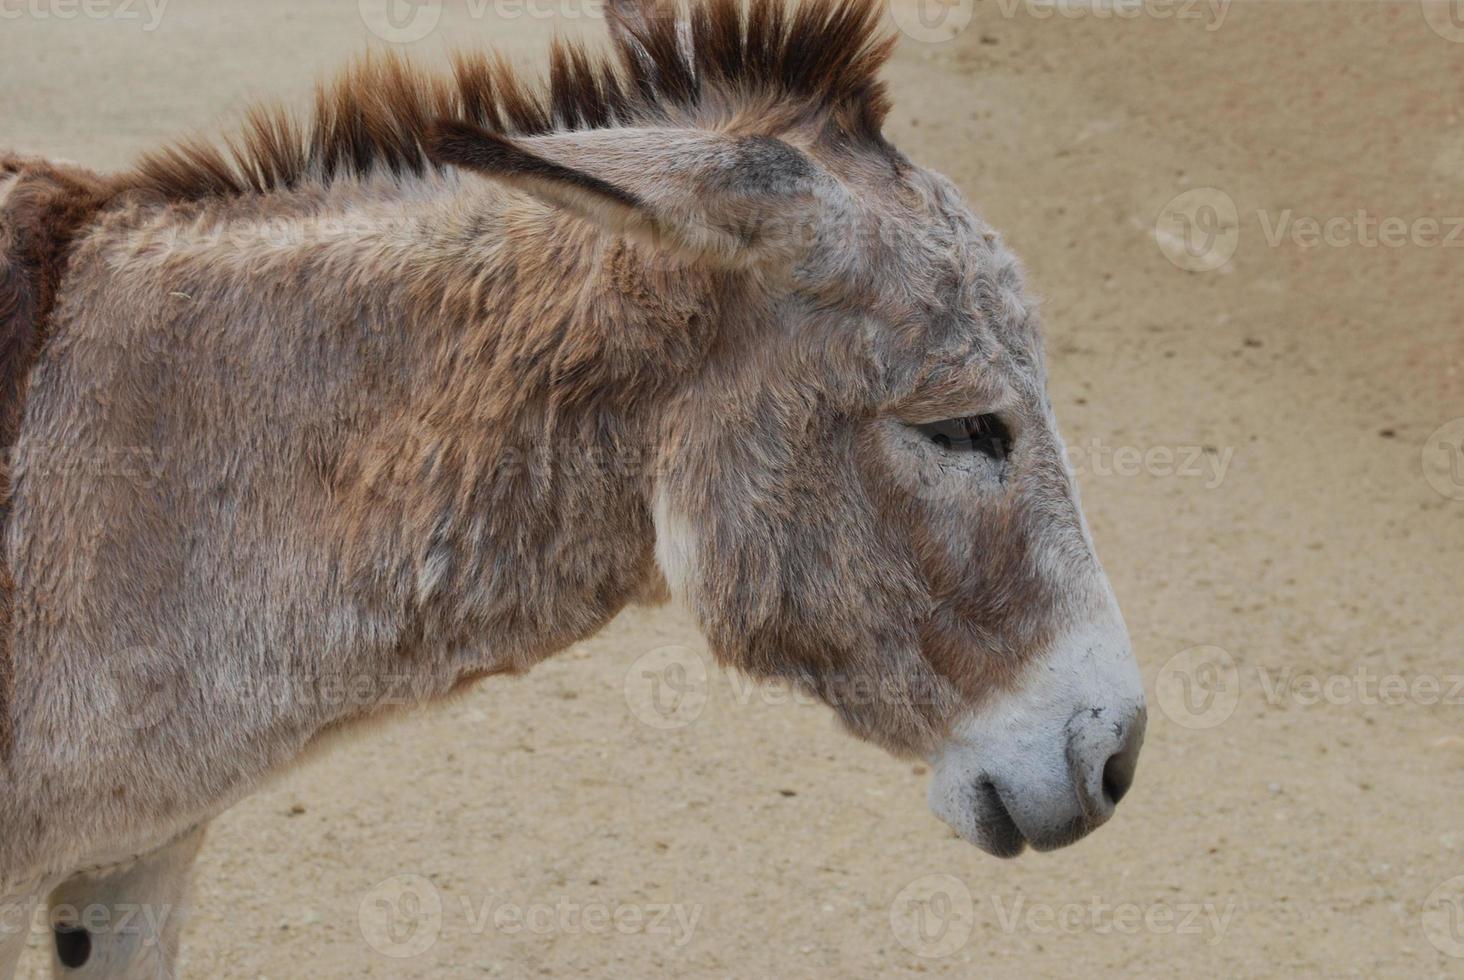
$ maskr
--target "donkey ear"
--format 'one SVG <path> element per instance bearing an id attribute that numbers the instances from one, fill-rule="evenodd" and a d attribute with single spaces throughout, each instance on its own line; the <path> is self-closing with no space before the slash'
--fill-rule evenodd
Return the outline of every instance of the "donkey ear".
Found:
<path id="1" fill-rule="evenodd" d="M 772 137 L 741 137 L 696 130 L 665 128 L 626 128 L 576 131 L 529 137 L 506 137 L 458 120 L 438 123 L 427 146 L 430 155 L 438 162 L 473 170 L 590 221 L 612 234 L 624 235 L 667 252 L 743 267 L 791 252 L 808 237 L 813 210 L 813 191 L 821 170 L 797 148 Z"/>

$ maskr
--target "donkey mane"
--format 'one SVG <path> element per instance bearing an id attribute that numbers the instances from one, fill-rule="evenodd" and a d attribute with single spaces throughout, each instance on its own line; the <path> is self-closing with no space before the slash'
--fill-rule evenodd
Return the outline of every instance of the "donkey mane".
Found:
<path id="1" fill-rule="evenodd" d="M 781 0 L 708 0 L 677 17 L 674 2 L 664 2 L 659 16 L 632 19 L 607 6 L 613 25 L 611 50 L 590 52 L 582 43 L 556 39 L 551 48 L 547 83 L 525 78 L 493 52 L 458 53 L 449 75 L 427 73 L 396 54 L 368 55 L 328 84 L 318 85 L 312 117 L 303 122 L 278 106 L 251 107 L 240 132 L 226 139 L 224 147 L 196 138 L 144 156 L 133 169 L 116 177 L 115 191 L 140 191 L 180 201 L 268 192 L 385 170 L 396 176 L 421 175 L 436 167 L 426 150 L 437 122 L 462 119 L 506 136 L 672 122 L 727 125 L 741 112 L 775 113 L 785 126 L 825 116 L 843 137 L 884 143 L 878 133 L 889 103 L 877 75 L 895 40 L 878 32 L 879 0 L 810 0 L 790 12 Z"/>

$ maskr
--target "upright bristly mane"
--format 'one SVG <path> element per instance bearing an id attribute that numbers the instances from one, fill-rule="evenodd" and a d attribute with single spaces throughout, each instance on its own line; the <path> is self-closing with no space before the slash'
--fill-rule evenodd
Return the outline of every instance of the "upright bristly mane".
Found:
<path id="1" fill-rule="evenodd" d="M 177 200 L 261 193 L 370 173 L 421 174 L 432 168 L 423 144 L 437 120 L 458 118 L 510 136 L 644 124 L 726 124 L 745 112 L 771 113 L 788 122 L 823 116 L 846 137 L 877 140 L 887 101 L 877 74 L 894 42 L 878 30 L 879 0 L 811 0 L 790 10 L 779 0 L 695 0 L 689 12 L 616 24 L 609 52 L 590 51 L 578 42 L 556 41 L 551 48 L 547 82 L 523 77 L 492 52 L 457 55 L 450 74 L 430 74 L 396 55 L 370 55 L 318 90 L 313 115 L 301 121 L 279 107 L 255 107 L 248 112 L 242 131 L 220 145 L 193 139 L 147 155 L 116 180 L 117 191 L 137 190 Z"/>

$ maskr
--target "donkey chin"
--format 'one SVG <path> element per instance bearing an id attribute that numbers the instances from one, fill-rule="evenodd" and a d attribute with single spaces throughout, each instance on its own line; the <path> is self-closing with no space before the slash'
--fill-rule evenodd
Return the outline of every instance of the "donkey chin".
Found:
<path id="1" fill-rule="evenodd" d="M 1121 617 L 1114 606 L 1109 616 L 1062 633 L 1046 656 L 1035 659 L 1024 684 L 993 696 L 956 725 L 947 741 L 931 755 L 933 774 L 928 797 L 932 811 L 964 839 L 994 856 L 1015 857 L 1028 845 L 1041 852 L 1069 845 L 1106 822 L 1132 783 L 1146 726 L 1146 708 L 1141 680 Z"/>

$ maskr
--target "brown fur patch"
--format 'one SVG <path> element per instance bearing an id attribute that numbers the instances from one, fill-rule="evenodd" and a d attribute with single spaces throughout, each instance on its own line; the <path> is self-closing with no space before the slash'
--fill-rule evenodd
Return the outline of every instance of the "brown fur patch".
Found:
<path id="1" fill-rule="evenodd" d="M 7 456 L 0 466 L 0 541 L 4 540 L 10 507 L 10 478 L 8 454 L 15 443 L 22 418 L 29 374 L 47 338 L 50 315 L 66 264 L 70 244 L 103 202 L 102 181 L 84 170 L 0 154 L 0 277 L 0 452 Z M 14 655 L 12 649 L 13 581 L 7 564 L 0 560 L 0 761 L 7 757 L 12 737 L 11 699 L 14 683 Z"/>
<path id="2" fill-rule="evenodd" d="M 810 0 L 790 12 L 781 0 L 711 0 L 692 11 L 689 47 L 680 42 L 673 17 L 619 25 L 611 58 L 562 40 L 552 47 L 547 87 L 524 80 L 495 55 L 478 53 L 456 57 L 450 79 L 425 73 L 394 54 L 367 58 L 318 91 L 313 118 L 304 125 L 279 108 L 254 108 L 239 135 L 226 140 L 227 149 L 195 139 L 144 157 L 135 169 L 118 177 L 113 189 L 141 191 L 179 200 L 258 193 L 378 171 L 418 175 L 433 167 L 424 147 L 437 120 L 460 119 L 503 134 L 518 135 L 680 121 L 732 125 L 740 112 L 777 110 L 791 122 L 822 115 L 846 138 L 877 140 L 888 101 L 876 76 L 894 42 L 878 35 L 878 0 Z"/>

